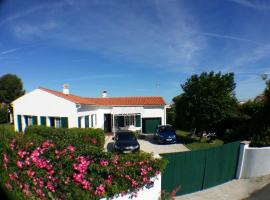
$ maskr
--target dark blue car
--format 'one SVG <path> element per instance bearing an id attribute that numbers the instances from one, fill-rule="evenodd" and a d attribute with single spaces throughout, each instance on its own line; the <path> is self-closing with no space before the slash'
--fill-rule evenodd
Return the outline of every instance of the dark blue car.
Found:
<path id="1" fill-rule="evenodd" d="M 159 143 L 176 143 L 176 133 L 174 129 L 171 125 L 161 125 L 160 127 L 159 125 L 155 134 L 155 138 L 158 142 Z"/>

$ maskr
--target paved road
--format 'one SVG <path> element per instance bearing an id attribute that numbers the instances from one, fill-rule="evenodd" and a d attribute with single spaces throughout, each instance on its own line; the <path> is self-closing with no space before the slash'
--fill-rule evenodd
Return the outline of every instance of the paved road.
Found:
<path id="1" fill-rule="evenodd" d="M 176 197 L 176 200 L 269 200 L 270 198 L 270 186 L 267 184 L 270 184 L 270 175 L 267 175 L 267 176 L 255 178 L 245 179 L 234 180 L 229 182 L 209 189 L 202 191 L 186 195 Z"/>
<path id="2" fill-rule="evenodd" d="M 262 189 L 255 192 L 248 198 L 246 199 L 249 200 L 269 200 L 270 198 L 270 184 L 269 184 Z"/>

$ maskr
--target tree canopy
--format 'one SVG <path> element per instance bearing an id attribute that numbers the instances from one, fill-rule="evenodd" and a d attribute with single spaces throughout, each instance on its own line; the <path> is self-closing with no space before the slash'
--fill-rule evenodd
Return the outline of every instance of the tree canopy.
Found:
<path id="1" fill-rule="evenodd" d="M 234 81 L 234 73 L 228 73 L 223 75 L 220 73 L 209 72 L 209 73 L 204 72 L 199 75 L 192 75 L 185 83 L 181 85 L 183 92 L 181 95 L 177 96 L 173 99 L 175 106 L 175 113 L 176 111 L 175 121 L 179 128 L 197 128 L 197 130 L 204 130 L 209 131 L 216 130 L 221 122 L 227 120 L 227 119 L 236 115 L 236 108 L 237 102 L 235 96 L 234 90 L 236 85 Z"/>
<path id="2" fill-rule="evenodd" d="M 23 84 L 20 78 L 17 76 L 13 74 L 7 74 L 0 77 L 0 102 L 3 103 L 9 104 L 14 100 L 19 97 L 23 95 L 25 92 L 23 89 Z"/>

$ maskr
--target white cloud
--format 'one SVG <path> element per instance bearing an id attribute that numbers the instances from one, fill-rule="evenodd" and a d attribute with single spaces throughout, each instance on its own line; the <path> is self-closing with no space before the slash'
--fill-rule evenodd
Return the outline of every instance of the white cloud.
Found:
<path id="1" fill-rule="evenodd" d="M 184 7 L 177 1 L 168 2 L 156 1 L 154 6 L 156 17 L 154 20 L 148 13 L 137 13 L 144 8 L 142 4 L 140 9 L 134 11 L 131 5 L 127 4 L 108 4 L 95 2 L 94 4 L 74 4 L 73 8 L 66 11 L 59 6 L 54 6 L 50 13 L 42 12 L 37 15 L 35 19 L 30 22 L 22 18 L 11 25 L 10 29 L 17 39 L 30 41 L 41 40 L 45 41 L 52 40 L 53 45 L 59 45 L 69 48 L 96 52 L 114 59 L 125 60 L 135 63 L 141 63 L 145 66 L 159 68 L 172 71 L 191 71 L 198 61 L 199 54 L 206 46 L 205 38 L 195 33 L 199 31 L 199 27 L 189 13 L 185 13 Z M 101 6 L 104 12 L 96 11 L 95 6 Z M 28 11 L 28 15 L 33 14 L 34 11 Z M 40 12 L 42 8 L 35 8 Z"/>
<path id="2" fill-rule="evenodd" d="M 264 2 L 256 0 L 255 1 L 245 0 L 228 0 L 231 1 L 240 5 L 251 8 L 261 10 L 266 10 L 270 9 L 270 6 L 269 1 L 264 1 Z"/>
<path id="3" fill-rule="evenodd" d="M 250 43 L 258 45 L 260 45 L 262 44 L 255 41 L 248 39 L 240 37 L 233 36 L 221 34 L 211 33 L 199 33 L 199 34 L 210 37 L 220 38 L 224 39 L 233 40 L 237 41 Z"/>

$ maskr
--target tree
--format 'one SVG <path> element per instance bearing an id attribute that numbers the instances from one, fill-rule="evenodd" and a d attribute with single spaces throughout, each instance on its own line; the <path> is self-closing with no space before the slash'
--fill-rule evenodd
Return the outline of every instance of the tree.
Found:
<path id="1" fill-rule="evenodd" d="M 23 89 L 23 84 L 20 78 L 13 74 L 7 74 L 1 77 L 0 78 L 0 102 L 2 103 L 9 104 L 17 98 L 23 95 L 25 92 Z"/>
<path id="2" fill-rule="evenodd" d="M 2 104 L 6 106 L 9 113 L 13 114 L 13 109 L 11 105 L 12 100 L 13 101 L 24 94 L 25 92 L 23 89 L 23 84 L 20 78 L 13 74 L 7 74 L 0 77 L 0 104 Z M 2 112 L 5 112 L 5 110 L 2 110 Z"/>
<path id="3" fill-rule="evenodd" d="M 173 99 L 175 105 L 176 117 L 176 124 L 185 128 L 195 128 L 199 131 L 218 131 L 221 124 L 228 119 L 237 115 L 237 102 L 235 96 L 234 90 L 236 85 L 234 82 L 234 74 L 230 73 L 224 74 L 211 72 L 209 73 L 204 72 L 199 75 L 193 75 L 187 80 L 185 84 L 181 85 L 183 93 Z"/>

